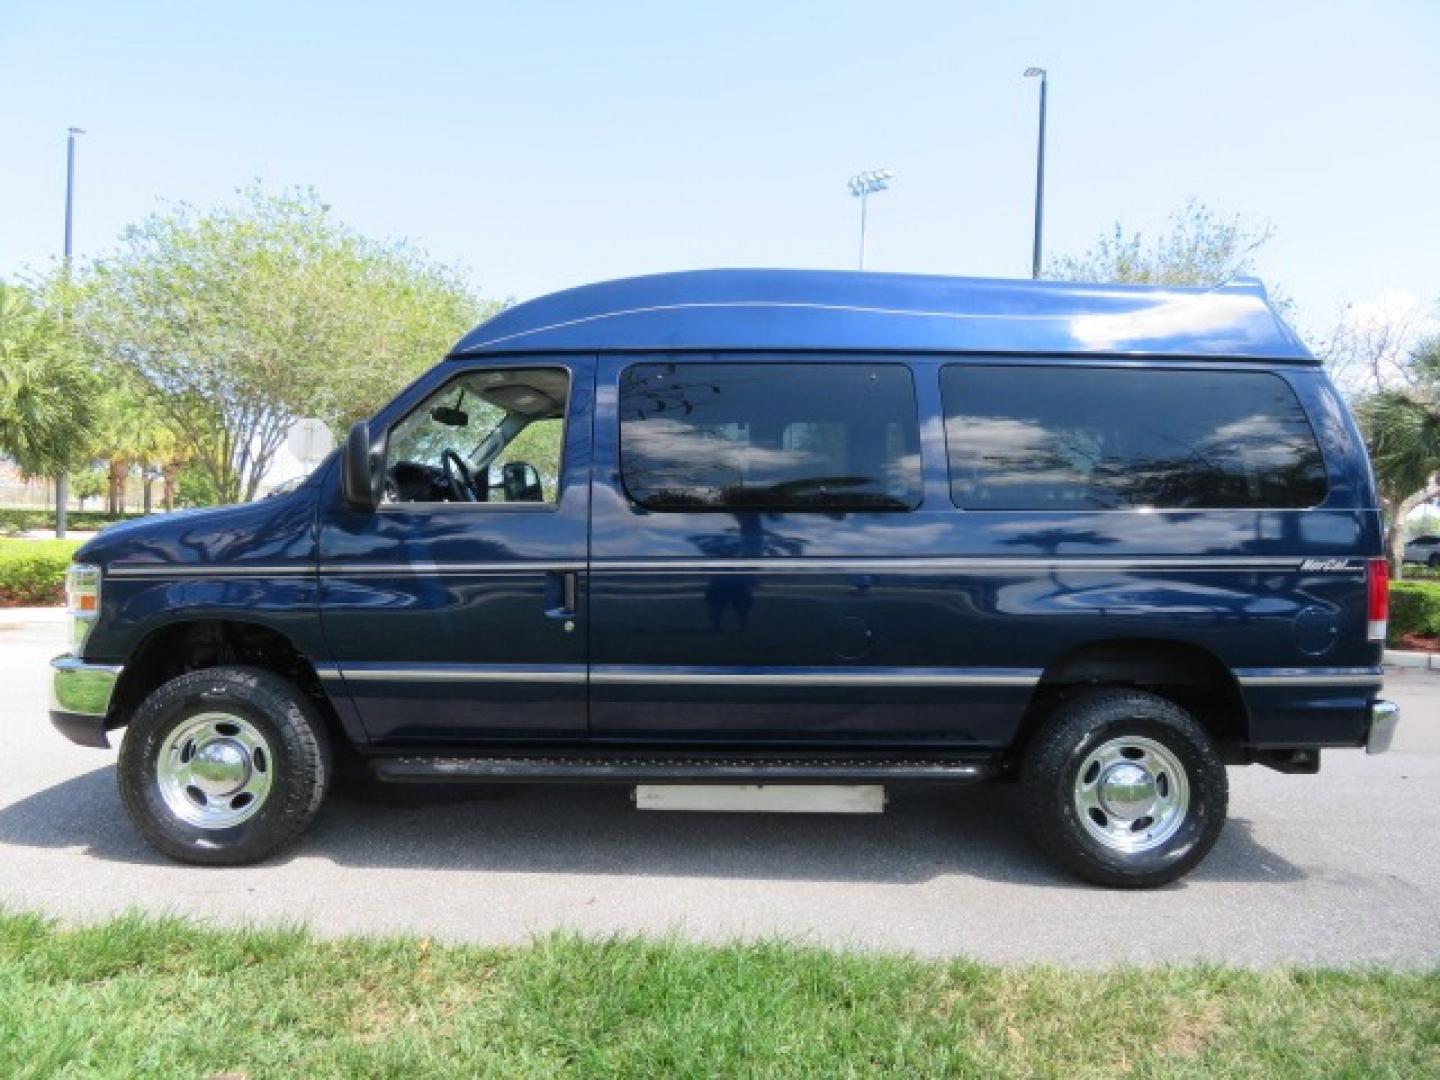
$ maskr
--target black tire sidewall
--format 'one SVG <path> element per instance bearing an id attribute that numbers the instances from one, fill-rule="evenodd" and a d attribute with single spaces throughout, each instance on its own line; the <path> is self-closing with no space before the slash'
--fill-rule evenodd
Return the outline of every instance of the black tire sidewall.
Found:
<path id="1" fill-rule="evenodd" d="M 1228 803 L 1228 784 L 1224 765 L 1210 736 L 1188 713 L 1166 700 L 1147 693 L 1098 694 L 1061 709 L 1051 722 L 1049 741 L 1042 741 L 1035 756 L 1027 759 L 1023 775 L 1028 816 L 1034 835 L 1069 869 L 1092 882 L 1117 887 L 1150 887 L 1172 881 L 1189 871 L 1210 851 L 1223 827 Z M 1087 756 L 1101 743 L 1123 736 L 1145 737 L 1163 745 L 1182 763 L 1189 788 L 1189 804 L 1183 824 L 1165 843 L 1149 851 L 1129 853 L 1112 850 L 1090 834 L 1074 804 L 1074 784 Z"/>
<path id="2" fill-rule="evenodd" d="M 122 744 L 117 773 L 126 811 L 148 841 L 167 855 L 188 862 L 213 865 L 234 865 L 257 861 L 295 837 L 312 816 L 329 781 L 330 767 L 319 724 L 293 686 L 271 673 L 241 667 L 186 674 L 158 688 L 138 709 Z M 177 818 L 162 796 L 156 775 L 159 749 L 175 728 L 197 714 L 214 711 L 232 712 L 253 724 L 266 741 L 272 760 L 272 785 L 263 806 L 250 818 L 228 829 L 204 829 Z"/>

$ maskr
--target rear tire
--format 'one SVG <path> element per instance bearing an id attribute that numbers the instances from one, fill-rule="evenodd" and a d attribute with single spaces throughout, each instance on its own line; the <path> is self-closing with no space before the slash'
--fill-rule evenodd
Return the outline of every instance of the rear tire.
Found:
<path id="1" fill-rule="evenodd" d="M 250 667 L 217 667 L 181 675 L 158 688 L 137 709 L 122 744 L 118 765 L 119 790 L 127 814 L 148 843 L 167 856 L 185 863 L 233 866 L 257 862 L 295 840 L 315 816 L 332 779 L 332 756 L 325 726 L 313 703 L 289 681 L 271 672 Z"/>
<path id="2" fill-rule="evenodd" d="M 1228 785 L 1225 767 L 1211 736 L 1185 709 L 1152 693 L 1128 689 L 1095 691 L 1059 707 L 1030 743 L 1021 768 L 1026 823 L 1039 846 L 1073 874 L 1094 883 L 1117 888 L 1149 888 L 1172 882 L 1187 873 L 1206 856 L 1218 838 L 1226 816 Z"/>

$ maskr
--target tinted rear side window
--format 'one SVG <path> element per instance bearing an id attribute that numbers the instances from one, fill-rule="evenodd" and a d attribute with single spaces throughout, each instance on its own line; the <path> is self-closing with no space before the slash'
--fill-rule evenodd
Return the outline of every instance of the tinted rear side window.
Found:
<path id="1" fill-rule="evenodd" d="M 907 366 L 879 364 L 659 363 L 630 366 L 621 374 L 619 402 L 622 479 L 632 500 L 655 510 L 767 510 L 820 511 L 913 509 L 921 500 L 918 425 L 913 380 Z"/>
<path id="2" fill-rule="evenodd" d="M 957 506 L 972 510 L 1306 508 L 1322 502 L 1328 490 L 1323 461 L 1307 418 L 1286 381 L 1267 373 L 1003 366 L 953 366 L 943 369 L 942 382 L 952 493 Z"/>

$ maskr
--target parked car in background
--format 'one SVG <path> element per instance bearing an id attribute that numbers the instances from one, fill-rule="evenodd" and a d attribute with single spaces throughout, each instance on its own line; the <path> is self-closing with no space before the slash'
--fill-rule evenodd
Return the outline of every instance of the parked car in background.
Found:
<path id="1" fill-rule="evenodd" d="M 1440 536 L 1432 535 L 1421 535 L 1406 543 L 1403 550 L 1403 558 L 1405 562 L 1419 563 L 1434 567 L 1440 567 Z"/>
<path id="2" fill-rule="evenodd" d="M 1326 748 L 1388 748 L 1398 711 L 1379 697 L 1388 595 L 1380 513 L 1361 436 L 1326 373 L 1277 315 L 1256 281 L 1205 290 L 794 271 L 709 271 L 602 283 L 519 304 L 477 327 L 292 492 L 257 503 L 114 527 L 81 548 L 69 580 L 75 649 L 55 661 L 53 722 L 75 742 L 105 746 L 109 730 L 128 727 L 117 766 L 125 810 L 154 847 L 184 862 L 231 865 L 261 859 L 301 834 L 343 764 L 387 782 L 599 781 L 634 785 L 639 806 L 682 809 L 880 810 L 886 783 L 1019 780 L 1026 822 L 1040 846 L 1076 875 L 1111 886 L 1154 886 L 1182 876 L 1208 853 L 1226 820 L 1228 764 L 1314 774 Z"/>

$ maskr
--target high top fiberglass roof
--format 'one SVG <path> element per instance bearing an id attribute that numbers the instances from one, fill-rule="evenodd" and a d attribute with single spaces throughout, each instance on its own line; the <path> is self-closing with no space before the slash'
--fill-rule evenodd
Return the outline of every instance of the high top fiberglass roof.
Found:
<path id="1" fill-rule="evenodd" d="M 472 330 L 452 349 L 452 356 L 550 353 L 816 350 L 867 353 L 909 352 L 1040 355 L 1119 355 L 1315 362 L 1309 351 L 1278 315 L 1258 280 L 1241 278 L 1210 289 L 806 270 L 734 269 L 683 272 L 614 280 L 558 292 L 511 307 Z"/>

